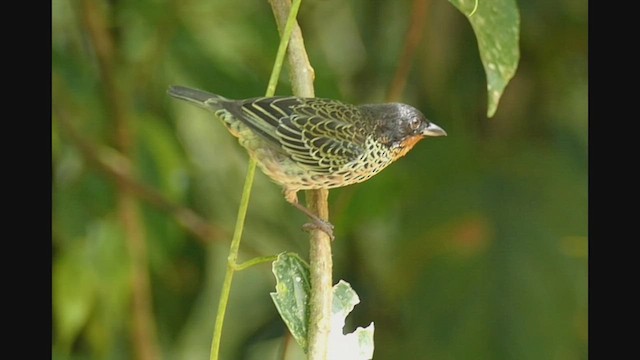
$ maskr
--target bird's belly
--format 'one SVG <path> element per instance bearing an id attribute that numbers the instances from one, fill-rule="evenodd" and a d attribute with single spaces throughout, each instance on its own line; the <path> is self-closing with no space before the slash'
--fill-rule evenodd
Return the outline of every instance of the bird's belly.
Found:
<path id="1" fill-rule="evenodd" d="M 290 191 L 317 189 L 328 189 L 341 187 L 365 181 L 378 173 L 393 162 L 394 155 L 391 151 L 379 147 L 374 151 L 365 151 L 362 155 L 338 168 L 330 171 L 314 169 L 310 166 L 298 163 L 277 147 L 258 136 L 240 122 L 232 122 L 226 124 L 231 133 L 238 138 L 240 143 L 256 161 L 259 168 L 272 180 Z M 366 145 L 370 148 L 371 143 Z"/>
<path id="2" fill-rule="evenodd" d="M 327 189 L 341 187 L 365 181 L 378 173 L 387 166 L 390 162 L 382 158 L 378 159 L 357 159 L 349 163 L 334 171 L 326 172 L 317 171 L 294 161 L 286 155 L 268 148 L 262 148 L 251 152 L 263 172 L 275 182 L 290 190 Z"/>

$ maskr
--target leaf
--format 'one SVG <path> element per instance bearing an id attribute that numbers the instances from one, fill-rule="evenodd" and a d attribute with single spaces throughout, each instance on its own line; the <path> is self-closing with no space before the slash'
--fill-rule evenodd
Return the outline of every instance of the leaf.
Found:
<path id="1" fill-rule="evenodd" d="M 270 293 L 280 315 L 294 337 L 306 354 L 308 347 L 307 337 L 308 331 L 309 297 L 311 287 L 309 265 L 296 254 L 292 253 L 282 253 L 272 265 L 272 270 L 276 278 L 276 293 Z M 358 327 L 353 333 L 345 334 L 343 332 L 346 317 L 360 301 L 359 297 L 347 282 L 340 280 L 333 288 L 333 295 L 331 329 L 329 343 L 329 360 L 364 360 L 372 358 L 374 349 L 373 340 L 374 326 L 372 322 L 367 328 Z"/>
<path id="2" fill-rule="evenodd" d="M 366 328 L 358 327 L 353 333 L 343 334 L 343 330 L 346 318 L 360 300 L 357 294 L 346 281 L 340 280 L 333 288 L 333 313 L 331 321 L 331 329 L 329 343 L 329 359 L 334 360 L 367 360 L 373 358 L 374 345 L 373 340 L 374 326 L 373 322 Z"/>
<path id="3" fill-rule="evenodd" d="M 516 71 L 520 56 L 519 49 L 520 17 L 517 5 L 515 0 L 448 0 L 467 17 L 476 35 L 481 59 L 487 78 L 488 104 L 487 116 L 491 117 L 495 114 L 500 99 L 506 86 Z M 477 2 L 477 10 L 473 12 Z"/>
<path id="4" fill-rule="evenodd" d="M 289 253 L 279 254 L 277 260 L 272 263 L 272 271 L 276 278 L 276 292 L 270 294 L 280 315 L 294 337 L 305 353 L 307 352 L 308 345 L 307 341 L 309 309 L 310 277 L 309 265 L 300 258 L 297 254 Z"/>

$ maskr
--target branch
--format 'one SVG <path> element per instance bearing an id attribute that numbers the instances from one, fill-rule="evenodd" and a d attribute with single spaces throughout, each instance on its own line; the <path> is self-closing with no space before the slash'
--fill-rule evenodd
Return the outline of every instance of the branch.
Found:
<path id="1" fill-rule="evenodd" d="M 331 241 L 327 234 L 319 230 L 315 230 L 311 232 L 310 245 L 310 252 L 311 288 L 308 327 L 308 360 L 323 360 L 327 358 L 328 343 L 332 310 L 332 264 Z M 315 97 L 313 84 L 314 78 L 314 72 L 307 55 L 301 31 L 296 22 L 289 45 L 288 54 L 290 69 L 291 82 L 294 95 L 304 97 Z M 328 204 L 328 190 L 322 190 L 306 191 L 307 207 L 323 219 L 327 221 L 329 217 Z M 289 0 L 270 0 L 270 2 L 281 34 L 292 4 Z"/>
<path id="2" fill-rule="evenodd" d="M 82 156 L 87 160 L 89 165 L 106 175 L 108 179 L 125 187 L 127 191 L 160 210 L 169 214 L 183 229 L 189 233 L 203 245 L 206 245 L 213 241 L 225 241 L 228 234 L 224 229 L 210 224 L 203 218 L 191 209 L 183 206 L 170 200 L 157 190 L 134 179 L 126 169 L 131 167 L 130 161 L 116 150 L 102 146 L 97 146 L 81 135 L 69 121 L 69 117 L 63 110 L 56 106 L 56 100 L 53 104 L 54 118 L 60 125 L 66 136 L 79 150 Z M 255 256 L 259 253 L 256 249 L 243 248 Z"/>
<path id="3" fill-rule="evenodd" d="M 243 230 L 256 167 L 257 163 L 255 158 L 250 157 L 246 176 L 234 231 L 227 260 L 227 267 L 220 295 L 212 340 L 210 356 L 210 360 L 217 360 L 219 356 L 222 331 L 225 316 L 230 294 L 232 281 L 235 273 L 242 265 L 237 263 L 237 257 Z M 292 24 L 295 22 L 295 17 L 299 8 L 300 0 L 297 0 L 297 5 L 287 17 L 287 22 L 282 28 L 280 42 L 268 86 L 265 95 L 267 97 L 273 96 L 280 74 L 284 57 L 287 49 L 293 28 Z"/>
<path id="4" fill-rule="evenodd" d="M 410 25 L 405 38 L 404 48 L 391 84 L 387 98 L 387 101 L 394 102 L 399 100 L 406 85 L 406 81 L 411 69 L 416 50 L 421 40 L 424 33 L 424 27 L 426 23 L 427 9 L 430 0 L 413 0 L 411 13 L 412 15 Z"/>
<path id="5" fill-rule="evenodd" d="M 127 190 L 127 186 L 121 182 L 117 180 L 117 211 L 123 226 L 127 241 L 126 242 L 131 259 L 132 313 L 132 343 L 136 358 L 146 360 L 159 359 L 159 354 L 156 333 L 156 327 L 153 315 L 146 243 L 145 227 L 140 218 L 139 205 L 136 198 Z M 95 1 L 84 0 L 81 4 L 81 14 L 84 25 L 98 61 L 99 71 L 108 112 L 115 125 L 115 142 L 118 149 L 127 159 L 133 146 L 134 138 L 131 133 L 128 98 L 122 86 L 117 85 L 117 49 L 108 27 L 107 11 Z M 122 170 L 129 174 L 132 167 L 124 167 Z"/>

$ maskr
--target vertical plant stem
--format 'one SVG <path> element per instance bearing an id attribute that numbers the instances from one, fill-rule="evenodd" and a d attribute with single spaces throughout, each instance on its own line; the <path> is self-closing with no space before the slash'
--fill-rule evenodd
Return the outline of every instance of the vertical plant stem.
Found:
<path id="1" fill-rule="evenodd" d="M 290 78 L 293 94 L 302 97 L 315 97 L 315 93 L 313 84 L 315 75 L 314 70 L 310 64 L 305 48 L 301 30 L 294 18 L 290 24 L 287 20 L 291 7 L 295 8 L 300 6 L 301 1 L 295 0 L 292 5 L 290 0 L 269 0 L 281 35 L 285 31 L 289 31 L 286 27 L 291 25 L 291 38 L 287 52 L 290 69 Z"/>
<path id="2" fill-rule="evenodd" d="M 310 277 L 311 287 L 308 332 L 308 360 L 327 360 L 328 344 L 331 327 L 332 303 L 333 298 L 332 283 L 332 257 L 331 240 L 326 233 L 317 230 L 312 233 L 310 241 Z M 328 190 L 306 191 L 308 207 L 323 219 L 328 220 Z"/>
<path id="3" fill-rule="evenodd" d="M 235 271 L 235 267 L 245 220 L 255 172 L 256 164 L 255 160 L 250 159 L 241 199 L 233 238 L 230 247 L 225 276 L 223 283 L 215 322 L 210 355 L 210 360 L 215 360 L 219 358 L 219 354 L 222 330 L 225 315 L 230 293 L 231 285 Z"/>
<path id="4" fill-rule="evenodd" d="M 322 231 L 316 230 L 311 233 L 309 258 L 311 290 L 308 326 L 308 360 L 323 360 L 327 358 L 332 306 L 332 258 L 331 241 L 328 235 Z M 305 97 L 315 97 L 313 82 L 314 78 L 314 72 L 307 55 L 300 27 L 295 22 L 288 53 L 290 69 L 291 82 L 294 95 Z M 328 190 L 314 190 L 305 192 L 308 208 L 324 220 L 328 220 L 329 216 L 328 205 Z M 298 6 L 301 1 L 294 1 L 292 5 L 289 0 L 270 0 L 276 18 L 281 29 L 290 6 Z"/>
<path id="5" fill-rule="evenodd" d="M 237 258 L 245 220 L 256 167 L 256 161 L 252 158 L 250 158 L 246 177 L 240 204 L 235 228 L 229 252 L 225 277 L 223 281 L 215 323 L 210 355 L 210 360 L 217 360 L 219 357 L 222 330 L 230 293 L 232 280 L 237 267 Z M 278 79 L 281 73 L 282 65 L 289 41 L 299 6 L 300 1 L 298 0 L 298 6 L 292 8 L 287 18 L 288 20 L 281 35 L 281 39 L 268 86 L 266 92 L 265 96 L 274 96 Z"/>

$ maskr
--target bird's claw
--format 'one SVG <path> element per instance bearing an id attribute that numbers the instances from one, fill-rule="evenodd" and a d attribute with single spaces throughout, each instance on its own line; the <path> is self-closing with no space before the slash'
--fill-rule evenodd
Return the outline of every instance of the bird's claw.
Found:
<path id="1" fill-rule="evenodd" d="M 330 222 L 319 219 L 312 219 L 311 218 L 312 222 L 304 224 L 302 228 L 306 231 L 310 232 L 314 230 L 320 230 L 324 232 L 329 236 L 331 240 L 334 240 L 335 238 L 333 231 L 334 226 Z"/>

